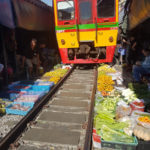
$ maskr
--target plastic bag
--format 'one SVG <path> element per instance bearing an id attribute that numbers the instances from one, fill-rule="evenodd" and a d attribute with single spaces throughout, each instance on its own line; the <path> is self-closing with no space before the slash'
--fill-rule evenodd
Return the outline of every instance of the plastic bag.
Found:
<path id="1" fill-rule="evenodd" d="M 131 111 L 131 107 L 127 105 L 124 101 L 120 101 L 119 103 L 118 101 L 118 105 L 116 109 L 116 119 L 122 118 L 126 116 L 130 115 Z"/>

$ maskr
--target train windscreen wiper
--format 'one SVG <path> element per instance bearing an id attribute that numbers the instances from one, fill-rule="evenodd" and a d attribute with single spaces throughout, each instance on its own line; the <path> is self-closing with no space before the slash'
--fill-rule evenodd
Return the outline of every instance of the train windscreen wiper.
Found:
<path id="1" fill-rule="evenodd" d="M 69 2 L 68 0 L 64 0 L 72 7 L 73 7 Z"/>
<path id="2" fill-rule="evenodd" d="M 98 6 L 102 1 L 104 0 L 99 0 L 98 2 Z"/>

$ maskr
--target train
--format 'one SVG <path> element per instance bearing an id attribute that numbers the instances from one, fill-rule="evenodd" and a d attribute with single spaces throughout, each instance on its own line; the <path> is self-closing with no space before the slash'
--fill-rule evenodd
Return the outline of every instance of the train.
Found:
<path id="1" fill-rule="evenodd" d="M 118 29 L 119 24 L 118 21 L 118 8 L 119 10 L 118 0 L 53 0 L 54 11 L 55 25 L 56 36 L 60 55 L 61 59 L 64 64 L 88 64 L 103 63 L 112 62 L 116 46 L 117 41 Z"/>

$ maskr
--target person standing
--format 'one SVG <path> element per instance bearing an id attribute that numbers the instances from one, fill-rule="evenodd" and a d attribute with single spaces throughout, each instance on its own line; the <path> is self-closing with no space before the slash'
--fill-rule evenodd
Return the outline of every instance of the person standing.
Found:
<path id="1" fill-rule="evenodd" d="M 3 71 L 4 65 L 0 63 L 0 73 Z"/>
<path id="2" fill-rule="evenodd" d="M 51 59 L 51 53 L 50 49 L 48 49 L 45 43 L 46 42 L 41 42 L 40 45 L 40 58 L 41 64 L 43 67 L 45 72 L 49 71 L 51 67 L 52 64 Z"/>
<path id="3" fill-rule="evenodd" d="M 33 76 L 33 67 L 35 67 L 35 72 L 37 77 L 39 68 L 40 64 L 39 53 L 37 46 L 37 41 L 36 39 L 32 39 L 30 45 L 27 49 L 25 53 L 25 57 L 24 58 L 28 68 L 30 78 L 31 77 Z"/>
<path id="4" fill-rule="evenodd" d="M 126 57 L 127 63 L 128 65 L 132 65 L 135 64 L 136 60 L 137 56 L 136 58 L 137 54 L 137 43 L 135 39 L 135 37 L 131 36 L 129 42 L 128 41 L 124 42 L 129 45 L 129 47 L 127 53 L 127 59 Z"/>
<path id="5" fill-rule="evenodd" d="M 150 72 L 150 50 L 148 49 L 143 49 L 142 51 L 145 57 L 145 60 L 142 62 L 138 61 L 137 60 L 136 65 L 133 66 L 133 72 L 132 70 L 134 80 L 137 82 L 140 82 L 141 78 L 142 75 L 145 74 L 149 74 Z"/>

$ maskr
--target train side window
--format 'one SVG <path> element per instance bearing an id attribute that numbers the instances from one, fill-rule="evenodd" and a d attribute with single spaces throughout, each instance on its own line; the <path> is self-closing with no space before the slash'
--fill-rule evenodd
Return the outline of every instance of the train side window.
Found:
<path id="1" fill-rule="evenodd" d="M 80 13 L 80 20 L 87 20 L 91 19 L 92 15 L 92 9 L 91 2 L 87 1 L 83 2 L 81 2 L 79 6 L 80 11 L 79 9 Z"/>
<path id="2" fill-rule="evenodd" d="M 72 0 L 68 0 L 66 1 L 62 1 L 58 2 L 57 6 L 58 12 L 58 18 L 60 21 L 67 20 L 73 20 L 75 16 L 74 7 L 74 2 Z"/>
<path id="3" fill-rule="evenodd" d="M 98 18 L 111 17 L 113 17 L 115 14 L 115 0 L 97 0 L 97 6 Z"/>

